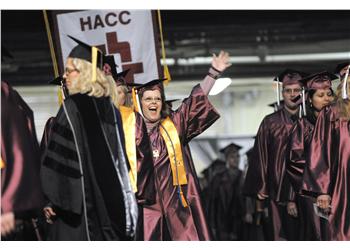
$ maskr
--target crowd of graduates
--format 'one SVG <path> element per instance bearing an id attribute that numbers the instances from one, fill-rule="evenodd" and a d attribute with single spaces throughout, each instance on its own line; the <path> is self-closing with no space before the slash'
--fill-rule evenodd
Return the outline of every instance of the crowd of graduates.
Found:
<path id="1" fill-rule="evenodd" d="M 243 171 L 238 168 L 241 146 L 231 143 L 220 151 L 226 159 L 214 161 L 203 173 L 203 178 L 198 178 L 188 142 L 209 128 L 221 116 L 207 97 L 217 78 L 230 66 L 228 53 L 221 51 L 219 55 L 213 55 L 211 66 L 201 83 L 195 86 L 177 109 L 173 110 L 170 102 L 165 99 L 164 79 L 157 79 L 141 84 L 127 82 L 128 70 L 118 72 L 113 56 L 105 55 L 95 47 L 71 37 L 77 43 L 66 59 L 64 74 L 50 82 L 60 86 L 63 99 L 56 116 L 47 121 L 40 145 L 37 141 L 32 111 L 17 92 L 3 80 L 1 84 L 1 240 L 332 240 L 350 240 L 347 173 L 350 162 L 350 109 L 348 76 L 350 63 L 340 64 L 335 72 L 342 78 L 335 94 L 331 83 L 337 76 L 329 72 L 308 74 L 295 70 L 287 69 L 276 77 L 276 82 L 282 85 L 283 102 L 278 99 L 278 110 L 264 118 L 255 137 L 254 147 L 247 152 L 247 160 Z"/>
<path id="2" fill-rule="evenodd" d="M 208 216 L 208 222 L 216 240 L 350 240 L 348 188 L 348 170 L 350 166 L 350 132 L 349 69 L 350 61 L 337 64 L 334 73 L 326 71 L 309 74 L 298 70 L 286 69 L 273 80 L 282 85 L 282 99 L 268 106 L 275 107 L 275 112 L 264 117 L 254 139 L 254 146 L 246 152 L 247 159 L 244 174 L 238 168 L 238 153 L 241 147 L 233 143 L 223 150 L 226 161 L 216 160 L 203 172 L 203 198 Z M 340 83 L 337 87 L 332 84 L 339 76 Z M 236 159 L 235 165 L 231 159 Z"/>

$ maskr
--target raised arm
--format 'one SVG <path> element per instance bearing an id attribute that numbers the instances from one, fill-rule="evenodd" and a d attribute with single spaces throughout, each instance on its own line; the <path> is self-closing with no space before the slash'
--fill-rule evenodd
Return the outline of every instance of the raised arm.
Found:
<path id="1" fill-rule="evenodd" d="M 205 94 L 208 95 L 215 82 L 220 76 L 224 70 L 232 65 L 233 64 L 229 63 L 229 57 L 230 59 L 228 52 L 221 51 L 217 57 L 214 53 L 212 59 L 211 66 L 206 77 L 205 77 L 203 81 L 200 85 Z"/>

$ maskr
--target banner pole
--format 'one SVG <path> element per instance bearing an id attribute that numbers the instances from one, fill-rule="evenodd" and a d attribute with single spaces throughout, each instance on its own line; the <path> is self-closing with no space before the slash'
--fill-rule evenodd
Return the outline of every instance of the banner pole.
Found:
<path id="1" fill-rule="evenodd" d="M 46 31 L 48 39 L 51 57 L 54 71 L 54 74 L 55 78 L 59 76 L 57 61 L 53 44 L 53 41 L 50 29 L 50 27 L 46 10 L 43 10 L 43 14 L 44 18 Z M 58 101 L 60 105 L 62 104 L 63 100 L 63 98 L 61 88 L 59 88 L 58 91 Z"/>

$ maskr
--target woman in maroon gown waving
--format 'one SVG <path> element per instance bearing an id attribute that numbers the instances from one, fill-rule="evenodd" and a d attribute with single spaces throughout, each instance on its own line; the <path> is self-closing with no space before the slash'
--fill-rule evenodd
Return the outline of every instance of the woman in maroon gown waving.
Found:
<path id="1" fill-rule="evenodd" d="M 226 68 L 230 66 L 228 53 L 222 52 L 217 56 L 213 56 L 211 67 L 203 82 L 194 87 L 189 97 L 185 99 L 177 110 L 173 112 L 166 112 L 165 98 L 162 80 L 154 80 L 138 88 L 139 108 L 142 112 L 146 125 L 151 144 L 153 155 L 155 183 L 156 189 L 156 203 L 152 205 L 145 205 L 143 209 L 143 229 L 144 240 L 209 240 L 209 232 L 200 199 L 198 181 L 192 161 L 185 149 L 189 142 L 195 137 L 211 126 L 220 116 L 210 102 L 207 96 L 215 81 Z"/>

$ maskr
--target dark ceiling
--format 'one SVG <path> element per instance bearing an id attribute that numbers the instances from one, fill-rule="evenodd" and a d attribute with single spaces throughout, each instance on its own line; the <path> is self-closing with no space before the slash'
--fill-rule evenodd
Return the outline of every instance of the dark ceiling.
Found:
<path id="1" fill-rule="evenodd" d="M 229 51 L 232 56 L 259 56 L 260 61 L 252 63 L 238 63 L 233 65 L 228 72 L 232 77 L 253 77 L 272 76 L 286 67 L 293 68 L 309 72 L 313 72 L 325 69 L 332 70 L 339 59 L 305 61 L 301 60 L 272 62 L 266 61 L 266 56 L 273 55 L 289 54 L 350 52 L 350 10 L 344 10 L 317 10 L 311 11 L 289 10 L 168 10 L 162 10 L 162 20 L 167 58 L 181 58 L 206 57 L 223 49 Z M 41 10 L 2 10 L 1 15 L 1 42 L 10 50 L 14 57 L 2 65 L 2 79 L 6 80 L 15 85 L 34 84 L 46 84 L 53 76 L 52 66 L 44 23 L 43 15 Z M 185 66 L 176 63 L 169 67 L 173 80 L 190 79 L 199 79 L 204 75 L 209 65 L 197 65 Z"/>

